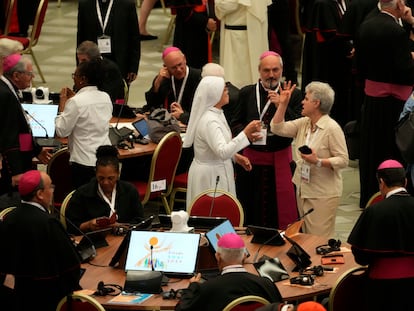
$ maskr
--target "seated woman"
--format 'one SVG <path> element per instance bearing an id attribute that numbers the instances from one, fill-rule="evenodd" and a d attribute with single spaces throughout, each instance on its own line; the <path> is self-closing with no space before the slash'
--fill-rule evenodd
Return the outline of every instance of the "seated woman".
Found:
<path id="1" fill-rule="evenodd" d="M 96 153 L 96 178 L 94 178 L 88 183 L 82 186 L 75 191 L 70 201 L 66 210 L 66 216 L 78 229 L 68 224 L 68 231 L 74 234 L 79 234 L 79 228 L 83 232 L 98 230 L 105 227 L 118 226 L 123 223 L 138 223 L 142 220 L 144 215 L 138 192 L 134 186 L 128 182 L 119 180 L 120 169 L 119 168 L 118 151 L 114 146 L 107 145 L 99 147 Z"/>

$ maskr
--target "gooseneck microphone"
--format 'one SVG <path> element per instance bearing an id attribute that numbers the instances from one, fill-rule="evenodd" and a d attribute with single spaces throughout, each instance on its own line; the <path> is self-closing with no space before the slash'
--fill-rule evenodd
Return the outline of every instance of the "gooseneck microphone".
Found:
<path id="1" fill-rule="evenodd" d="M 24 110 L 27 115 L 36 123 L 44 130 L 46 135 L 46 136 L 44 137 L 49 138 L 47 131 L 47 129 L 32 115 L 26 110 Z"/>
<path id="2" fill-rule="evenodd" d="M 278 232 L 278 233 L 274 235 L 263 243 L 258 249 L 255 255 L 253 262 L 256 263 L 257 261 L 256 262 L 259 253 L 262 248 L 280 235 L 282 235 L 284 236 L 285 231 L 281 231 L 283 232 Z M 296 219 L 295 222 L 297 222 L 301 220 L 308 215 L 314 211 L 314 208 L 312 208 L 307 211 L 301 216 Z M 288 226 L 289 227 L 291 224 L 288 225 Z"/>
<path id="3" fill-rule="evenodd" d="M 150 248 L 150 256 L 151 270 L 154 271 L 153 255 L 153 245 L 151 245 Z"/>
<path id="4" fill-rule="evenodd" d="M 213 198 L 212 199 L 209 213 L 209 217 L 213 216 L 212 215 L 214 204 L 215 199 L 218 185 L 220 178 L 219 174 L 218 176 L 217 174 L 215 186 L 213 194 Z"/>
<path id="5" fill-rule="evenodd" d="M 302 220 L 303 218 L 314 211 L 314 208 L 312 208 L 307 211 L 301 216 L 296 219 L 295 222 L 298 221 Z"/>
<path id="6" fill-rule="evenodd" d="M 68 218 L 63 214 L 62 214 L 60 210 L 53 206 L 53 208 L 59 215 L 63 216 L 66 222 L 68 223 L 77 231 L 82 235 L 82 237 L 86 239 L 90 245 L 90 252 L 86 252 L 90 255 L 89 258 L 83 258 L 81 254 L 82 250 L 79 248 L 80 243 L 76 244 L 74 244 L 75 249 L 77 250 L 83 262 L 91 258 L 97 257 L 96 256 L 96 250 L 95 246 L 93 242 L 88 236 L 86 233 L 85 233 L 79 228 Z"/>

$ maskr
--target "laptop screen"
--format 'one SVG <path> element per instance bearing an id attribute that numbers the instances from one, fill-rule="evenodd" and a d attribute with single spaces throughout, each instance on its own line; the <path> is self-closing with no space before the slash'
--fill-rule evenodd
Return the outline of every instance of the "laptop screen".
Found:
<path id="1" fill-rule="evenodd" d="M 29 113 L 28 117 L 31 129 L 34 137 L 46 137 L 46 130 L 48 137 L 54 137 L 55 133 L 55 118 L 57 115 L 58 109 L 58 105 L 48 104 L 22 104 L 23 109 Z M 42 125 L 40 127 L 39 123 Z"/>
<path id="2" fill-rule="evenodd" d="M 227 220 L 222 223 L 216 227 L 206 233 L 206 236 L 210 244 L 216 253 L 217 249 L 217 243 L 221 236 L 228 233 L 236 233 L 235 229 L 234 228 L 229 220 Z M 246 253 L 247 257 L 251 255 L 249 253 L 246 247 Z"/>
<path id="3" fill-rule="evenodd" d="M 198 234 L 167 232 L 142 231 L 131 231 L 131 235 L 125 267 L 125 271 L 136 270 L 152 270 L 168 273 L 179 273 L 188 274 L 195 273 L 199 245 L 200 235 Z"/>

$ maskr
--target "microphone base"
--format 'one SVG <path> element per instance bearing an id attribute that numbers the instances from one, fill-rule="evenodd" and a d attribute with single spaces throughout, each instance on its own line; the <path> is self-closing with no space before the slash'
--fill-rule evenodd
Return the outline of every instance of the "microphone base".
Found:
<path id="1" fill-rule="evenodd" d="M 129 270 L 127 273 L 125 282 L 124 287 L 125 292 L 136 292 L 154 294 L 158 294 L 162 292 L 162 282 L 163 276 L 162 272 L 158 271 L 138 271 Z"/>

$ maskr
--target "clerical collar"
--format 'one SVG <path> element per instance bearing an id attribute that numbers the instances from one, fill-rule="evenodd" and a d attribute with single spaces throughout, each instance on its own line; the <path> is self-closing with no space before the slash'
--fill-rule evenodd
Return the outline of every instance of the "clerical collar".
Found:
<path id="1" fill-rule="evenodd" d="M 400 192 L 404 192 L 407 193 L 407 191 L 404 187 L 401 187 L 394 189 L 390 191 L 386 194 L 386 198 L 390 197 L 391 196 Z"/>
<path id="2" fill-rule="evenodd" d="M 22 203 L 24 203 L 35 206 L 41 210 L 47 213 L 49 213 L 49 211 L 44 207 L 40 204 L 36 202 L 30 201 L 21 200 Z"/>
<path id="3" fill-rule="evenodd" d="M 221 273 L 222 275 L 227 273 L 236 272 L 246 272 L 246 269 L 241 265 L 230 265 L 225 267 L 224 267 Z"/>

